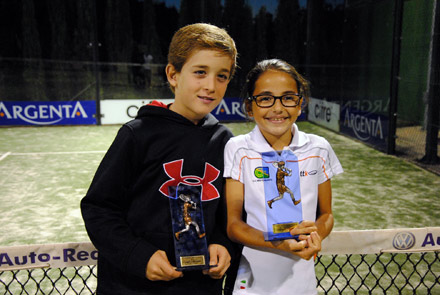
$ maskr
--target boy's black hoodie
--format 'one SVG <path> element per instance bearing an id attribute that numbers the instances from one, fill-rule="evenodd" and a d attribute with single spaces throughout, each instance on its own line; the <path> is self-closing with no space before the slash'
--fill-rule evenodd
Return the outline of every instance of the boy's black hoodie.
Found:
<path id="1" fill-rule="evenodd" d="M 171 264 L 175 266 L 174 244 L 168 198 L 161 193 L 160 188 L 169 180 L 180 176 L 184 181 L 197 182 L 204 178 L 206 164 L 216 168 L 220 173 L 212 183 L 220 195 L 223 191 L 223 150 L 226 143 L 232 135 L 230 131 L 209 114 L 197 125 L 180 115 L 164 107 L 148 105 L 140 109 L 136 118 L 122 126 L 100 165 L 86 195 L 81 202 L 81 208 L 86 227 L 91 240 L 99 252 L 98 265 L 98 283 L 97 294 L 221 294 L 221 280 L 214 280 L 198 271 L 184 272 L 184 277 L 169 281 L 150 281 L 145 276 L 147 264 L 152 254 L 159 250 L 165 251 Z M 205 227 L 208 244 L 220 244 L 226 247 L 232 256 L 231 242 L 227 239 L 225 230 L 226 214 L 224 200 L 211 192 L 210 201 L 202 201 Z M 167 163 L 174 163 L 172 170 Z"/>

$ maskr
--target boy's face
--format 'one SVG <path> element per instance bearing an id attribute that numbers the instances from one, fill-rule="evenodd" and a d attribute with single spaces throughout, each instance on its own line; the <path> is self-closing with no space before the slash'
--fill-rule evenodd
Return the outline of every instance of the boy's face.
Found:
<path id="1" fill-rule="evenodd" d="M 176 112 L 190 120 L 196 124 L 216 107 L 221 101 L 226 91 L 229 80 L 232 64 L 232 60 L 229 56 L 222 54 L 219 51 L 204 49 L 195 51 L 188 59 L 182 68 L 181 72 L 177 72 L 173 65 L 167 64 L 166 72 L 169 83 L 175 88 L 175 101 L 170 108 L 172 111 Z"/>

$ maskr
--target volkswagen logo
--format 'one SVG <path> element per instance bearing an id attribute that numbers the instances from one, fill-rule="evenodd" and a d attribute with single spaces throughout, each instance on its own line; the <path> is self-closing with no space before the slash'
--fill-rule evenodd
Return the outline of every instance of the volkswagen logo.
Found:
<path id="1" fill-rule="evenodd" d="M 393 240 L 393 247 L 398 250 L 407 250 L 412 248 L 415 244 L 416 240 L 414 234 L 413 234 L 409 232 L 401 232 L 396 234 Z"/>

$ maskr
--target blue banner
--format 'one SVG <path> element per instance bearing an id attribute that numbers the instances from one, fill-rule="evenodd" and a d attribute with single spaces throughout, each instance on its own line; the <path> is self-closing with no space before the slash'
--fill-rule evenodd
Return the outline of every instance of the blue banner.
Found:
<path id="1" fill-rule="evenodd" d="M 59 101 L 47 102 L 25 101 L 16 102 L 8 101 L 0 101 L 0 125 L 40 125 L 44 126 L 49 125 L 85 125 L 96 124 L 96 120 L 95 116 L 96 112 L 96 101 Z"/>
<path id="2" fill-rule="evenodd" d="M 219 121 L 223 122 L 246 121 L 247 119 L 244 111 L 242 107 L 241 99 L 235 97 L 233 98 L 224 98 L 220 104 L 211 112 Z"/>

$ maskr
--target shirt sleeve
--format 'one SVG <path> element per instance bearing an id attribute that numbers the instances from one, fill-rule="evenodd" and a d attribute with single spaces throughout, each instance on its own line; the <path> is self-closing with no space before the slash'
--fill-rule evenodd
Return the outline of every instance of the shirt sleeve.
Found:
<path id="1" fill-rule="evenodd" d="M 323 155 L 322 155 L 324 159 L 323 172 L 320 179 L 319 183 L 322 183 L 326 181 L 339 174 L 343 173 L 343 169 L 341 164 L 329 142 L 323 138 L 324 142 Z"/>
<path id="2" fill-rule="evenodd" d="M 87 232 L 92 242 L 99 252 L 99 255 L 104 257 L 116 267 L 124 271 L 141 277 L 145 277 L 146 266 L 151 256 L 158 249 L 146 240 L 134 235 L 126 220 L 126 212 L 131 202 L 128 190 L 136 169 L 135 155 L 138 153 L 136 141 L 129 127 L 123 126 L 119 131 L 115 139 L 100 164 L 87 193 L 81 202 L 81 209 Z"/>
<path id="3" fill-rule="evenodd" d="M 240 159 L 239 150 L 235 141 L 234 138 L 229 140 L 225 147 L 224 154 L 224 175 L 222 175 L 226 178 L 231 178 L 235 180 L 239 180 L 242 179 L 240 173 L 241 172 L 240 165 Z"/>

